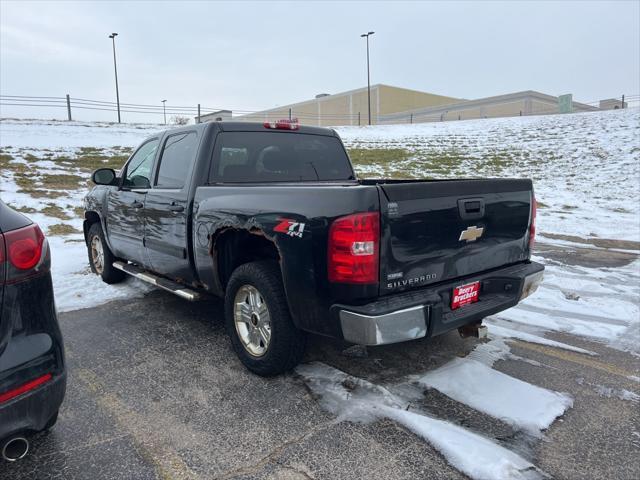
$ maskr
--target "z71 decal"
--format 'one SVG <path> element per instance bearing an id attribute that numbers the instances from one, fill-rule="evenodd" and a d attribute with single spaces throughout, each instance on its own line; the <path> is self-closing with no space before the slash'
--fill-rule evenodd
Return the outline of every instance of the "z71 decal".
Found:
<path id="1" fill-rule="evenodd" d="M 291 237 L 295 237 L 302 238 L 305 226 L 305 223 L 301 223 L 294 220 L 288 219 L 280 219 L 280 223 L 277 224 L 274 228 L 274 232 L 285 233 Z"/>

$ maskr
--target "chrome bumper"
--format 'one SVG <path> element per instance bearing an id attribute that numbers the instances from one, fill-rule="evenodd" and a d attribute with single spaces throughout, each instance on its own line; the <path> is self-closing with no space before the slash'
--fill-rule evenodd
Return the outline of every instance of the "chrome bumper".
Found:
<path id="1" fill-rule="evenodd" d="M 421 338 L 425 336 L 427 332 L 428 305 L 419 305 L 412 307 L 376 316 L 365 315 L 346 310 L 340 310 L 339 314 L 344 340 L 361 345 L 381 345 L 401 342 Z"/>
<path id="2" fill-rule="evenodd" d="M 519 300 L 522 300 L 533 294 L 538 288 L 542 282 L 544 277 L 544 272 L 540 271 L 531 275 L 526 276 L 524 282 L 522 292 Z"/>
<path id="3" fill-rule="evenodd" d="M 529 262 L 508 267 L 472 277 L 418 290 L 409 291 L 378 299 L 371 303 L 360 306 L 337 304 L 331 307 L 333 313 L 339 320 L 344 340 L 357 344 L 370 346 L 396 343 L 421 338 L 427 336 L 435 336 L 467 325 L 481 322 L 483 318 L 512 307 L 532 294 L 542 282 L 544 267 L 534 262 Z M 464 282 L 480 281 L 482 285 L 480 301 L 455 310 L 450 309 L 452 289 Z"/>

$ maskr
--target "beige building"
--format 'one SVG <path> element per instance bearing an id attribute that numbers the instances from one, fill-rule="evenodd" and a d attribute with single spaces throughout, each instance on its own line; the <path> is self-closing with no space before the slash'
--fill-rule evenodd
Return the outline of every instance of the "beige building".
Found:
<path id="1" fill-rule="evenodd" d="M 484 118 L 554 114 L 560 112 L 559 97 L 549 95 L 531 90 L 471 100 L 450 97 L 380 84 L 371 86 L 371 124 L 382 124 L 416 123 Z M 331 95 L 325 94 L 317 95 L 314 99 L 246 115 L 234 117 L 234 120 L 262 122 L 288 118 L 298 118 L 301 124 L 323 126 L 367 125 L 367 87 Z M 579 112 L 599 110 L 597 107 L 569 100 L 572 106 L 570 111 Z"/>
<path id="2" fill-rule="evenodd" d="M 287 118 L 298 118 L 301 124 L 321 126 L 350 125 L 368 125 L 367 87 L 331 95 L 327 94 L 317 95 L 314 99 L 298 103 L 283 106 L 233 118 L 238 120 L 263 122 Z M 462 101 L 461 99 L 379 84 L 371 86 L 371 124 L 378 124 L 378 118 L 395 113 L 421 108 L 434 107 Z"/>
<path id="3" fill-rule="evenodd" d="M 467 100 L 440 106 L 415 109 L 394 114 L 380 116 L 379 123 L 383 124 L 414 123 L 485 118 L 555 114 L 560 113 L 559 101 L 557 97 L 530 90 L 474 100 Z M 575 113 L 600 110 L 597 107 L 573 101 L 571 111 Z"/>
<path id="4" fill-rule="evenodd" d="M 195 123 L 200 123 L 220 121 L 232 121 L 232 110 L 219 110 L 213 112 L 204 114 L 199 117 L 196 116 L 194 119 Z"/>
<path id="5" fill-rule="evenodd" d="M 610 98 L 612 99 L 606 99 L 600 100 L 599 105 L 600 110 L 614 110 L 624 108 L 628 108 L 628 105 L 626 101 L 624 102 L 620 99 Z"/>

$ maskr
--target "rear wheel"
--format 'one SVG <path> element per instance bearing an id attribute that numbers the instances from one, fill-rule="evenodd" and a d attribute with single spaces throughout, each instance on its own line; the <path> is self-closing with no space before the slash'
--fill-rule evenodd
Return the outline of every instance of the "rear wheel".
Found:
<path id="1" fill-rule="evenodd" d="M 279 268 L 275 261 L 260 261 L 243 264 L 234 271 L 227 286 L 225 297 L 225 318 L 227 330 L 230 336 L 234 350 L 244 365 L 251 371 L 262 376 L 272 376 L 288 371 L 297 365 L 302 359 L 306 345 L 306 335 L 294 326 L 290 315 Z"/>
<path id="2" fill-rule="evenodd" d="M 100 223 L 93 223 L 89 229 L 88 242 L 88 256 L 92 272 L 100 276 L 105 283 L 111 284 L 120 282 L 125 279 L 126 274 L 120 270 L 113 267 L 113 262 L 117 259 L 110 250 L 105 241 L 103 232 Z"/>

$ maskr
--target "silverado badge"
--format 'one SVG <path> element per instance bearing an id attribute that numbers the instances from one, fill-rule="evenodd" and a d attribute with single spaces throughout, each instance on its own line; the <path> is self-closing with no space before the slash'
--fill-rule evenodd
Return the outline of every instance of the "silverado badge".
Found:
<path id="1" fill-rule="evenodd" d="M 466 229 L 460 233 L 459 241 L 466 240 L 467 243 L 475 241 L 483 235 L 484 229 L 483 227 L 478 228 L 477 226 L 470 226 Z"/>

